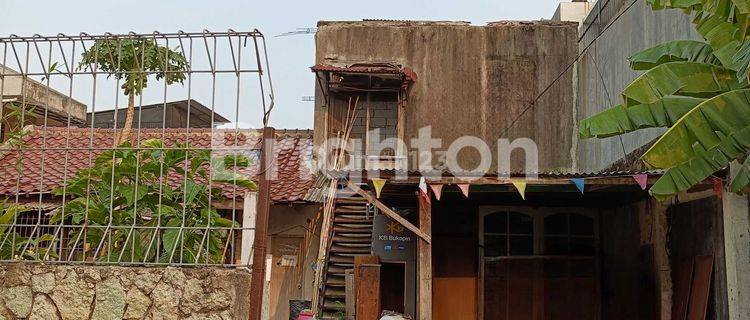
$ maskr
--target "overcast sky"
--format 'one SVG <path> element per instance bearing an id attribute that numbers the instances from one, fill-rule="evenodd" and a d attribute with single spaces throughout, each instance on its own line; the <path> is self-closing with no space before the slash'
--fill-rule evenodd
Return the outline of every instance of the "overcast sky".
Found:
<path id="1" fill-rule="evenodd" d="M 301 101 L 302 96 L 314 95 L 314 80 L 309 68 L 314 62 L 314 35 L 274 36 L 303 27 L 315 27 L 317 20 L 360 20 L 364 18 L 425 20 L 459 20 L 481 25 L 490 21 L 550 19 L 560 0 L 471 0 L 420 0 L 416 1 L 398 0 L 362 1 L 350 0 L 322 1 L 295 1 L 283 0 L 261 1 L 198 1 L 130 0 L 126 1 L 78 0 L 63 1 L 35 0 L 0 0 L 0 36 L 5 37 L 11 34 L 26 36 L 35 34 L 50 35 L 61 33 L 76 35 L 83 31 L 90 34 L 135 32 L 148 33 L 153 31 L 172 32 L 179 30 L 198 32 L 204 29 L 215 31 L 260 29 L 267 37 L 268 51 L 277 103 L 271 121 L 276 128 L 312 128 L 312 102 Z M 243 105 L 238 117 L 240 123 L 257 126 L 260 115 L 259 107 Z M 231 106 L 217 106 L 217 110 L 233 110 Z M 75 92 L 74 97 L 88 103 Z M 233 120 L 235 114 L 226 116 Z"/>

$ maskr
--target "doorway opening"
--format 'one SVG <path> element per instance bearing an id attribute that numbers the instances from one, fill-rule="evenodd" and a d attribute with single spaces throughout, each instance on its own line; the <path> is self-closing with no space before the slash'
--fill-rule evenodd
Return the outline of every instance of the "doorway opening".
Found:
<path id="1" fill-rule="evenodd" d="M 381 298 L 381 306 L 382 310 L 387 310 L 401 313 L 405 313 L 405 292 L 406 272 L 404 263 L 391 263 L 383 262 L 380 269 L 381 275 Z"/>

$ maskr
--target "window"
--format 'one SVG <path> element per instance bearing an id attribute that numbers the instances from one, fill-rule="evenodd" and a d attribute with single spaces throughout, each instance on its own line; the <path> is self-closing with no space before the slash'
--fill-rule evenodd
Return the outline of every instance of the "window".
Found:
<path id="1" fill-rule="evenodd" d="M 543 208 L 537 209 L 525 208 L 521 209 L 499 210 L 485 214 L 482 218 L 483 247 L 484 257 L 529 256 L 533 255 L 590 257 L 595 255 L 596 251 L 595 217 L 584 213 L 567 211 L 557 212 Z"/>
<path id="2" fill-rule="evenodd" d="M 593 218 L 581 214 L 573 213 L 555 213 L 544 218 L 544 255 L 566 255 L 589 256 L 594 255 L 595 251 L 594 230 Z"/>
<path id="3" fill-rule="evenodd" d="M 534 255 L 534 228 L 533 217 L 524 213 L 499 211 L 488 215 L 484 217 L 484 257 L 515 256 Z"/>

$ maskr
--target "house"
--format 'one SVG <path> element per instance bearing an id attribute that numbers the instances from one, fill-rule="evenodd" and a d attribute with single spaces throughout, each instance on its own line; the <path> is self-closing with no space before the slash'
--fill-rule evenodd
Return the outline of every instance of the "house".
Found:
<path id="1" fill-rule="evenodd" d="M 316 77 L 314 145 L 327 151 L 316 159 L 327 174 L 311 190 L 325 204 L 313 306 L 323 319 L 355 314 L 358 319 L 376 319 L 383 309 L 401 312 L 423 319 L 668 319 L 673 312 L 723 314 L 727 304 L 731 260 L 748 258 L 724 248 L 746 246 L 727 234 L 729 215 L 747 213 L 746 201 L 729 195 L 717 197 L 713 181 L 706 181 L 664 203 L 651 199 L 645 189 L 662 175 L 633 165 L 639 143 L 625 154 L 602 148 L 594 152 L 577 139 L 577 121 L 590 112 L 579 99 L 605 93 L 575 84 L 595 77 L 590 64 L 577 63 L 580 49 L 578 23 L 549 21 L 497 22 L 481 26 L 460 22 L 368 20 L 319 23 L 316 38 L 316 63 L 311 69 Z M 612 35 L 611 48 L 622 44 Z"/>
<path id="2" fill-rule="evenodd" d="M 90 168 L 99 155 L 113 148 L 115 130 L 103 128 L 47 127 L 27 126 L 20 148 L 4 148 L 0 153 L 0 202 L 18 203 L 33 209 L 2 225 L 5 235 L 15 233 L 23 236 L 51 234 L 62 241 L 73 242 L 82 228 L 58 222 L 50 223 L 50 214 L 73 199 L 63 191 L 55 193 L 56 188 L 62 189 L 81 170 Z M 316 228 L 320 204 L 304 199 L 314 182 L 311 172 L 312 134 L 311 130 L 277 130 L 274 149 L 270 198 L 272 202 L 269 225 L 268 260 L 273 261 L 268 270 L 268 312 L 273 318 L 288 317 L 288 300 L 307 300 L 313 293 L 313 269 L 309 267 L 315 260 L 318 248 L 307 244 L 318 243 Z M 196 150 L 211 150 L 214 156 L 236 152 L 248 156 L 251 161 L 250 167 L 238 169 L 238 173 L 251 177 L 258 176 L 258 148 L 261 142 L 258 130 L 243 130 L 196 128 L 187 133 L 182 129 L 143 129 L 139 131 L 140 143 L 150 139 L 162 139 L 170 147 L 187 143 Z M 236 221 L 238 225 L 232 229 L 235 234 L 226 241 L 227 250 L 221 255 L 227 266 L 250 266 L 254 235 L 257 192 L 214 182 L 221 189 L 220 196 L 213 198 L 212 205 L 224 218 Z M 216 278 L 235 278 L 237 289 L 225 288 L 234 296 L 245 299 L 241 294 L 250 284 L 241 272 L 229 272 Z M 178 189 L 185 183 L 185 176 L 171 172 L 164 175 L 170 187 Z M 247 313 L 247 303 L 233 302 L 233 317 L 244 317 Z M 159 264 L 151 260 L 138 262 L 119 262 L 135 269 L 142 264 Z M 75 256 L 60 255 L 59 261 L 79 261 Z M 7 251 L 12 242 L 1 240 L 0 250 Z M 182 261 L 181 255 L 177 254 L 175 259 Z M 95 248 L 96 244 L 87 245 Z"/>
<path id="3" fill-rule="evenodd" d="M 86 122 L 86 105 L 48 86 L 4 65 L 0 64 L 0 127 L 0 142 L 5 141 L 9 132 L 24 126 L 32 124 L 39 126 L 84 126 Z"/>
<path id="4" fill-rule="evenodd" d="M 218 126 L 222 124 L 229 123 L 230 121 L 194 99 L 173 101 L 140 106 L 136 106 L 133 122 L 134 128 L 140 125 L 140 128 L 186 128 L 209 128 Z M 127 108 L 123 107 L 115 110 L 104 110 L 87 113 L 87 123 L 97 128 L 114 128 L 117 122 L 117 128 L 122 128 L 125 123 L 127 112 Z"/>

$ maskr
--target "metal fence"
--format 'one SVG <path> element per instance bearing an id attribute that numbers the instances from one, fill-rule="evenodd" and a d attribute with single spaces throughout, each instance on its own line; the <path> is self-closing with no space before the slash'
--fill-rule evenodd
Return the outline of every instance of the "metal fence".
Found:
<path id="1" fill-rule="evenodd" d="M 222 32 L 126 34 L 33 36 L 0 38 L 0 205 L 0 261 L 41 260 L 50 262 L 108 264 L 209 265 L 237 266 L 250 264 L 254 231 L 252 218 L 243 214 L 249 192 L 253 191 L 261 144 L 261 132 L 246 127 L 266 125 L 274 102 L 264 36 L 258 31 L 239 32 L 230 30 Z M 109 127 L 96 127 L 97 110 L 125 110 L 106 114 L 112 118 Z M 171 107 L 171 103 L 181 99 L 186 108 Z"/>

